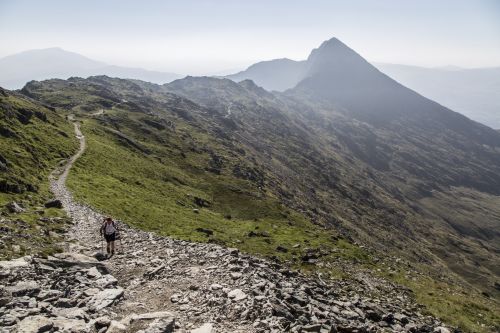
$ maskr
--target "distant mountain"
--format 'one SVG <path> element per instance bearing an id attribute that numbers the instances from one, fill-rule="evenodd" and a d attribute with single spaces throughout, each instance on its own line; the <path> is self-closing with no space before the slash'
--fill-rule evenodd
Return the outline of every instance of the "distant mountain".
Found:
<path id="1" fill-rule="evenodd" d="M 225 77 L 237 82 L 247 79 L 250 79 L 266 89 L 272 91 L 283 91 L 294 86 L 297 83 L 303 78 L 306 67 L 306 61 L 295 61 L 286 58 L 278 59 L 260 62 L 250 66 L 245 70 Z"/>
<path id="2" fill-rule="evenodd" d="M 449 66 L 437 68 L 426 68 L 411 66 L 388 64 L 376 64 L 377 68 L 405 86 L 451 109 L 461 113 L 473 119 L 496 129 L 500 128 L 500 68 L 463 69 L 455 66 Z M 268 90 L 284 91 L 293 88 L 310 74 L 313 58 L 303 61 L 295 61 L 288 59 L 281 59 L 259 62 L 240 72 L 226 77 L 237 82 L 246 79 L 252 80 L 258 85 Z M 350 93 L 358 95 L 354 88 Z M 350 91 L 345 91 L 340 94 L 344 95 Z"/>
<path id="3" fill-rule="evenodd" d="M 389 64 L 375 64 L 380 70 L 404 85 L 420 93 L 425 96 L 438 102 L 477 121 L 481 122 L 493 128 L 500 129 L 500 67 L 490 68 L 466 69 L 455 67 L 427 68 L 412 66 Z"/>
<path id="4" fill-rule="evenodd" d="M 139 68 L 134 68 L 115 66 L 90 59 L 79 54 L 67 51 L 60 48 L 47 48 L 49 49 L 31 50 L 5 57 L 0 60 L 0 86 L 10 89 L 17 89 L 21 88 L 28 82 L 32 80 L 42 80 L 54 78 L 66 79 L 73 76 L 84 77 L 96 75 L 105 75 L 122 78 L 137 79 L 155 83 L 166 83 L 179 78 L 183 76 L 177 74 L 171 73 L 151 71 Z"/>

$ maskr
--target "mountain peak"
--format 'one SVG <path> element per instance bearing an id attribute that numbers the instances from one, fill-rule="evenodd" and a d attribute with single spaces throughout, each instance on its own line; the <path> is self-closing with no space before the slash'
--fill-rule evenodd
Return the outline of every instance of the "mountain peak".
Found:
<path id="1" fill-rule="evenodd" d="M 328 40 L 324 41 L 320 46 L 320 48 L 323 47 L 338 45 L 340 44 L 341 45 L 346 46 L 345 44 L 341 42 L 338 38 L 334 37 L 333 37 Z"/>
<path id="2" fill-rule="evenodd" d="M 330 71 L 337 69 L 343 71 L 346 66 L 349 68 L 363 66 L 361 67 L 372 66 L 357 53 L 335 37 L 324 42 L 317 48 L 312 51 L 307 60 L 309 64 L 309 74 L 313 74 L 317 72 L 322 72 L 326 69 Z"/>

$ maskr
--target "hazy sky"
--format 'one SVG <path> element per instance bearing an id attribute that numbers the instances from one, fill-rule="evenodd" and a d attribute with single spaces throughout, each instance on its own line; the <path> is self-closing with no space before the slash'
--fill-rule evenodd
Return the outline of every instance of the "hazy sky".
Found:
<path id="1" fill-rule="evenodd" d="M 307 57 L 312 48 L 317 47 L 321 42 L 334 36 L 340 39 L 370 61 L 399 63 L 429 66 L 453 65 L 467 67 L 500 66 L 500 0 L 403 0 L 289 1 L 255 0 L 248 1 L 230 0 L 185 0 L 169 1 L 85 0 L 45 1 L 0 0 L 0 57 L 29 49 L 53 47 L 57 46 L 108 63 L 189 74 L 213 73 L 245 67 L 257 61 L 286 57 L 299 60 Z"/>

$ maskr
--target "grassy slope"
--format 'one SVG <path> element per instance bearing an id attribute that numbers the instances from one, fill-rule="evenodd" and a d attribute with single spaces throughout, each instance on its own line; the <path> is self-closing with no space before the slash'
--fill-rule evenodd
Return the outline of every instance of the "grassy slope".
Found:
<path id="1" fill-rule="evenodd" d="M 72 126 L 66 121 L 64 117 L 24 97 L 8 92 L 0 93 L 0 127 L 2 131 L 0 138 L 0 149 L 2 158 L 7 161 L 7 169 L 0 172 L 0 180 L 4 185 L 4 191 L 0 193 L 0 204 L 2 211 L 0 221 L 0 227 L 3 231 L 0 246 L 0 258 L 8 258 L 28 253 L 49 253 L 55 250 L 55 242 L 60 240 L 57 234 L 62 232 L 67 222 L 64 218 L 65 214 L 56 208 L 47 209 L 42 206 L 51 197 L 48 186 L 48 176 L 58 163 L 71 155 L 76 148 Z M 4 206 L 13 201 L 20 203 L 27 210 L 23 213 L 15 214 L 10 214 Z M 21 248 L 19 252 L 13 252 L 13 245 L 17 245 Z M 47 221 L 40 221 L 40 217 L 63 219 L 51 219 Z"/>
<path id="2" fill-rule="evenodd" d="M 183 130 L 178 128 L 166 145 L 155 146 L 153 141 L 142 143 L 155 153 L 148 156 L 120 143 L 115 136 L 94 120 L 84 120 L 83 129 L 88 139 L 88 150 L 77 163 L 69 179 L 69 185 L 80 199 L 133 225 L 174 237 L 195 241 L 211 241 L 239 248 L 246 252 L 297 260 L 303 253 L 305 248 L 322 248 L 326 250 L 341 246 L 349 257 L 359 251 L 351 246 L 337 244 L 325 230 L 308 222 L 303 216 L 284 207 L 273 196 L 258 191 L 252 182 L 231 176 L 229 166 L 218 175 L 205 170 L 210 158 L 207 153 L 191 152 L 185 147 L 185 158 L 169 148 L 186 146 L 181 138 Z M 202 198 L 210 203 L 208 208 L 195 205 L 194 197 Z M 248 237 L 251 231 L 258 233 L 268 233 L 270 237 Z M 199 228 L 213 230 L 213 236 L 195 230 Z M 276 252 L 277 245 L 289 249 L 288 253 Z M 228 151 L 222 155 L 227 162 L 233 158 Z M 196 141 L 200 146 L 205 138 L 201 135 Z M 299 243 L 298 249 L 291 247 Z M 199 208 L 199 214 L 193 211 Z"/>

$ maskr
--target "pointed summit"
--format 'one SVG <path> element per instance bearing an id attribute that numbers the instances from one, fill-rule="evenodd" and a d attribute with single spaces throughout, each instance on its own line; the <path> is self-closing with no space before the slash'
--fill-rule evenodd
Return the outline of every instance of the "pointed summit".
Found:
<path id="1" fill-rule="evenodd" d="M 340 72 L 355 69 L 361 67 L 367 69 L 372 66 L 364 59 L 360 55 L 336 38 L 333 38 L 322 43 L 319 48 L 313 49 L 307 60 L 308 66 L 308 72 L 306 73 L 306 77 L 327 70 L 330 72 L 338 71 L 340 75 Z"/>
<path id="2" fill-rule="evenodd" d="M 360 119 L 374 123 L 383 123 L 397 118 L 427 114 L 443 108 L 439 105 L 419 95 L 413 91 L 401 85 L 378 70 L 360 55 L 336 38 L 324 42 L 319 48 L 312 51 L 307 61 L 308 67 L 303 80 L 293 89 L 287 92 L 292 94 L 298 93 L 302 96 L 328 101 L 338 108 L 345 110 Z"/>

